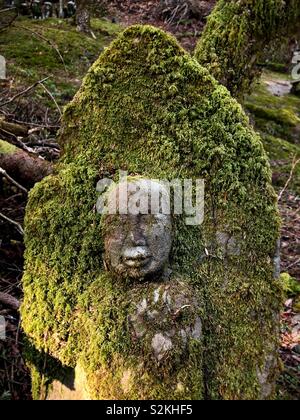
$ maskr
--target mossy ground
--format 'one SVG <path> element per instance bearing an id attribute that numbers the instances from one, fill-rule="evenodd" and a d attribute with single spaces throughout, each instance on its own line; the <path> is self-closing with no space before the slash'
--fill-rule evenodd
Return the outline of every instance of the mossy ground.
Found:
<path id="1" fill-rule="evenodd" d="M 300 97 L 290 94 L 285 94 L 281 96 L 276 96 L 269 91 L 267 87 L 267 83 L 278 82 L 289 82 L 291 79 L 288 73 L 280 73 L 265 71 L 261 80 L 255 86 L 253 93 L 245 99 L 245 107 L 248 111 L 256 129 L 260 132 L 267 153 L 271 162 L 274 185 L 281 188 L 285 185 L 290 173 L 294 156 L 300 158 Z M 299 195 L 300 193 L 300 164 L 295 169 L 294 175 L 289 186 L 290 189 Z"/>
<path id="2" fill-rule="evenodd" d="M 18 18 L 13 26 L 0 33 L 0 53 L 7 61 L 7 75 L 13 82 L 13 88 L 26 87 L 35 82 L 49 76 L 51 78 L 45 82 L 45 86 L 49 89 L 59 104 L 63 105 L 74 96 L 80 85 L 83 76 L 94 61 L 121 29 L 119 25 L 112 23 L 105 19 L 92 19 L 92 27 L 96 36 L 96 40 L 78 33 L 71 20 L 48 19 L 43 21 L 31 20 L 27 18 Z M 42 88 L 38 87 L 35 91 L 35 97 L 49 102 L 50 109 L 54 105 Z M 63 58 L 64 64 L 54 47 L 58 49 Z M 47 40 L 42 39 L 40 35 Z"/>

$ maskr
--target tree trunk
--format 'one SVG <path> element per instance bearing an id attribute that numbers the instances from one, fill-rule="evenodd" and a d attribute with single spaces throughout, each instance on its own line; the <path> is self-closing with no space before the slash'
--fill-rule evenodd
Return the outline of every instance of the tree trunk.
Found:
<path id="1" fill-rule="evenodd" d="M 82 32 L 90 35 L 91 34 L 90 15 L 90 11 L 91 1 L 89 0 L 81 0 L 77 1 L 76 19 L 77 31 Z"/>
<path id="2" fill-rule="evenodd" d="M 203 34 L 198 43 L 195 53 L 196 59 L 209 70 L 214 77 L 228 88 L 235 97 L 241 97 L 250 90 L 253 82 L 261 73 L 258 63 L 263 61 L 265 51 L 279 38 L 296 32 L 300 15 L 300 4 L 299 0 L 256 0 L 219 0 L 209 19 Z"/>

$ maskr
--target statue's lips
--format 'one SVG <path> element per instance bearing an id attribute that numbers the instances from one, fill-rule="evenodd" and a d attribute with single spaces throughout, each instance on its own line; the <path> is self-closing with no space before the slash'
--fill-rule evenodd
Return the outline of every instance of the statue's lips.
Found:
<path id="1" fill-rule="evenodd" d="M 133 268 L 137 268 L 145 266 L 149 261 L 150 259 L 150 257 L 148 257 L 144 259 L 128 259 L 124 260 L 125 263 L 128 267 Z"/>
<path id="2" fill-rule="evenodd" d="M 135 268 L 141 267 L 146 265 L 149 261 L 151 257 L 151 256 L 147 249 L 143 247 L 139 247 L 135 248 L 129 249 L 124 252 L 123 258 L 124 262 L 128 267 Z"/>

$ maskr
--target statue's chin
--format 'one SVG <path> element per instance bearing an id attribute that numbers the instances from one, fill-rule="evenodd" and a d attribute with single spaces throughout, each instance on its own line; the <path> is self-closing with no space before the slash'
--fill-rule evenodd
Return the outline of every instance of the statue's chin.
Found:
<path id="1" fill-rule="evenodd" d="M 127 264 L 122 265 L 124 264 L 118 266 L 116 272 L 119 276 L 120 277 L 124 279 L 131 279 L 140 281 L 147 280 L 151 280 L 151 279 L 156 277 L 157 275 L 161 270 L 161 268 L 153 265 L 149 260 L 148 264 L 142 265 L 133 265 L 131 266 Z"/>
<path id="2" fill-rule="evenodd" d="M 147 270 L 143 270 L 140 268 L 131 268 L 127 267 L 121 272 L 122 277 L 141 281 L 145 279 L 145 277 L 149 277 L 153 274 L 154 275 L 155 273 L 151 273 L 153 272 Z"/>

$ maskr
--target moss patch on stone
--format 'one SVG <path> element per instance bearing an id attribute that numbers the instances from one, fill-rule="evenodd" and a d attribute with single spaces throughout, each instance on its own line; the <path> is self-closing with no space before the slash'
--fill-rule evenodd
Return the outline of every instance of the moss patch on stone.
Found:
<path id="1" fill-rule="evenodd" d="M 279 220 L 275 195 L 271 185 L 271 171 L 260 138 L 253 130 L 241 107 L 223 86 L 219 84 L 166 33 L 150 26 L 134 26 L 123 33 L 102 54 L 89 71 L 80 90 L 65 110 L 60 137 L 64 153 L 55 173 L 35 186 L 30 194 L 25 223 L 26 261 L 23 282 L 25 294 L 22 310 L 23 327 L 33 345 L 68 366 L 75 367 L 78 361 L 85 371 L 91 392 L 95 398 L 107 397 L 108 388 L 112 398 L 126 398 L 117 379 L 132 377 L 127 372 L 139 372 L 140 361 L 145 367 L 141 387 L 139 375 L 133 373 L 134 385 L 128 394 L 130 398 L 206 399 L 237 399 L 266 397 L 263 391 L 277 371 L 277 313 L 281 297 L 274 275 L 273 259 L 279 232 Z M 187 287 L 193 288 L 202 308 L 203 337 L 200 344 L 191 343 L 183 362 L 170 369 L 166 360 L 158 370 L 151 351 L 140 348 L 129 333 L 128 313 L 136 285 L 129 281 L 120 284 L 106 273 L 103 263 L 103 229 L 100 215 L 95 212 L 97 181 L 105 177 L 117 180 L 119 169 L 155 179 L 193 179 L 204 178 L 206 183 L 205 220 L 202 226 L 186 226 L 184 216 L 174 216 L 174 239 L 170 264 L 173 271 L 179 273 Z M 217 239 L 221 231 L 238 243 L 239 255 L 229 255 Z M 147 291 L 147 284 L 139 290 L 141 298 Z M 273 358 L 270 367 L 266 361 L 271 354 Z M 173 387 L 177 379 L 179 392 Z M 104 376 L 107 382 L 98 386 Z"/>

